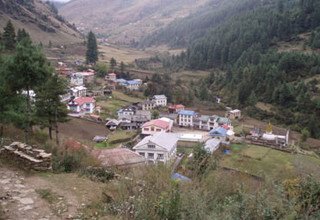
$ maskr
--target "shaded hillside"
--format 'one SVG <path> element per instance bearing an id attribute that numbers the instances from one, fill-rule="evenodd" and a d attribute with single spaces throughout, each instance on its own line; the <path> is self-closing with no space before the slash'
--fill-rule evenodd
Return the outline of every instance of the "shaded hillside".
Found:
<path id="1" fill-rule="evenodd" d="M 61 44 L 66 44 L 73 43 L 81 41 L 81 36 L 77 30 L 73 26 L 67 22 L 60 16 L 58 15 L 56 10 L 49 5 L 39 0 L 0 0 L 0 28 L 2 29 L 10 18 L 16 29 L 23 28 L 30 33 L 33 40 L 37 42 L 42 42 L 43 44 L 47 44 L 51 41 L 52 43 Z"/>
<path id="2" fill-rule="evenodd" d="M 132 43 L 142 37 L 160 28 L 165 26 L 177 18 L 185 17 L 210 0 L 136 0 L 74 0 L 64 5 L 60 10 L 60 13 L 71 22 L 75 23 L 80 30 L 84 32 L 91 30 L 95 31 L 103 36 L 108 37 L 111 42 Z"/>

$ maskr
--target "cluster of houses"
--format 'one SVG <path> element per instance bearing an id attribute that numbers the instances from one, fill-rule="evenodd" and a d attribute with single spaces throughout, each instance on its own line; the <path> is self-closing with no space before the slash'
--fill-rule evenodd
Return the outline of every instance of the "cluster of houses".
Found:
<path id="1" fill-rule="evenodd" d="M 129 90 L 132 91 L 139 90 L 143 83 L 141 79 L 136 79 L 128 80 L 121 78 L 117 78 L 117 75 L 114 73 L 109 73 L 105 78 L 105 79 L 108 84 L 108 85 L 111 89 L 115 89 L 116 85 L 124 87 Z"/>

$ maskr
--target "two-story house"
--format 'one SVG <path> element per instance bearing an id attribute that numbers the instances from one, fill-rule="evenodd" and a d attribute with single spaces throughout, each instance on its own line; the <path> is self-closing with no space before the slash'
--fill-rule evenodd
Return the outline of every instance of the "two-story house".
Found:
<path id="1" fill-rule="evenodd" d="M 133 150 L 145 158 L 148 162 L 155 163 L 159 162 L 166 163 L 174 159 L 176 155 L 177 145 L 178 139 L 177 134 L 160 132 L 153 135 L 149 136 L 146 137 L 133 147 Z"/>
<path id="2" fill-rule="evenodd" d="M 196 117 L 196 112 L 189 110 L 183 110 L 178 112 L 178 124 L 179 126 L 188 127 L 193 127 L 194 125 L 194 117 Z"/>
<path id="3" fill-rule="evenodd" d="M 76 98 L 81 97 L 85 97 L 87 94 L 87 88 L 84 86 L 78 86 L 70 88 L 69 92 L 70 94 L 70 96 L 74 96 Z"/>
<path id="4" fill-rule="evenodd" d="M 135 113 L 135 110 L 131 108 L 123 108 L 117 111 L 118 119 L 119 120 L 126 119 L 131 120 L 131 115 L 132 117 Z"/>
<path id="5" fill-rule="evenodd" d="M 144 101 L 138 105 L 141 109 L 145 111 L 149 111 L 155 108 L 156 106 L 156 105 L 155 101 L 151 100 L 146 100 Z"/>
<path id="6" fill-rule="evenodd" d="M 164 95 L 154 95 L 152 99 L 155 103 L 155 104 L 157 107 L 160 106 L 167 106 L 167 97 Z"/>
<path id="7" fill-rule="evenodd" d="M 95 108 L 95 99 L 91 97 L 80 97 L 73 100 L 71 100 L 68 104 L 68 110 L 69 110 L 73 113 L 80 113 L 87 114 L 91 114 L 94 112 Z"/>
<path id="8" fill-rule="evenodd" d="M 70 84 L 73 86 L 82 86 L 84 83 L 84 78 L 82 74 L 78 73 L 72 73 L 70 76 Z"/>

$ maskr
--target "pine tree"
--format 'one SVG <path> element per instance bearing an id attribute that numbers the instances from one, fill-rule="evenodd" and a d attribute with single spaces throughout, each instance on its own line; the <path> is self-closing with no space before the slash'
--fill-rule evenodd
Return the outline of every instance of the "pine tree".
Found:
<path id="1" fill-rule="evenodd" d="M 52 139 L 52 131 L 55 130 L 56 134 L 56 141 L 59 145 L 59 141 L 58 134 L 59 133 L 58 126 L 58 122 L 65 122 L 67 119 L 67 110 L 65 104 L 61 102 L 60 96 L 65 94 L 67 87 L 67 83 L 63 79 L 58 77 L 57 75 L 53 75 L 37 91 L 37 96 L 35 105 L 36 107 L 36 115 L 41 125 L 48 128 L 49 134 L 50 139 Z"/>
<path id="2" fill-rule="evenodd" d="M 112 57 L 110 60 L 110 66 L 113 71 L 114 69 L 117 65 L 117 60 L 116 62 L 115 58 Z"/>
<path id="3" fill-rule="evenodd" d="M 18 29 L 17 36 L 17 40 L 16 38 L 17 42 L 21 42 L 23 39 L 28 38 L 30 39 L 30 35 L 24 30 L 26 29 Z"/>
<path id="4" fill-rule="evenodd" d="M 4 29 L 3 38 L 3 42 L 5 49 L 10 50 L 11 50 L 15 49 L 16 41 L 16 36 L 14 27 L 10 19 Z"/>
<path id="5" fill-rule="evenodd" d="M 95 64 L 98 60 L 98 52 L 97 41 L 95 36 L 93 32 L 91 31 L 90 31 L 87 37 L 87 44 L 86 61 L 89 65 L 90 63 Z"/>
<path id="6" fill-rule="evenodd" d="M 124 62 L 121 61 L 120 66 L 120 72 L 123 74 L 125 71 L 125 66 Z"/>
<path id="7" fill-rule="evenodd" d="M 52 70 L 49 66 L 47 61 L 45 57 L 39 48 L 35 47 L 29 39 L 25 38 L 17 45 L 16 52 L 13 57 L 12 61 L 8 67 L 8 74 L 7 78 L 8 86 L 14 91 L 19 92 L 26 91 L 27 95 L 26 102 L 26 109 L 25 113 L 26 117 L 25 128 L 26 141 L 28 144 L 28 139 L 32 124 L 32 109 L 30 91 L 32 90 L 36 90 L 38 86 L 46 82 L 50 75 Z"/>

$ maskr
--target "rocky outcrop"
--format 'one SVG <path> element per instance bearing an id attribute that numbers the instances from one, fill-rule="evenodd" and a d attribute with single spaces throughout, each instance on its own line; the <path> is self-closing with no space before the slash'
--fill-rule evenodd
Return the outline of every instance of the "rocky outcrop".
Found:
<path id="1" fill-rule="evenodd" d="M 20 142 L 14 142 L 8 146 L 4 146 L 0 151 L 0 156 L 15 162 L 24 168 L 30 170 L 41 171 L 45 171 L 52 170 L 52 156 L 50 153 L 46 153 L 44 150 L 36 148 L 35 146 L 31 146 Z"/>

